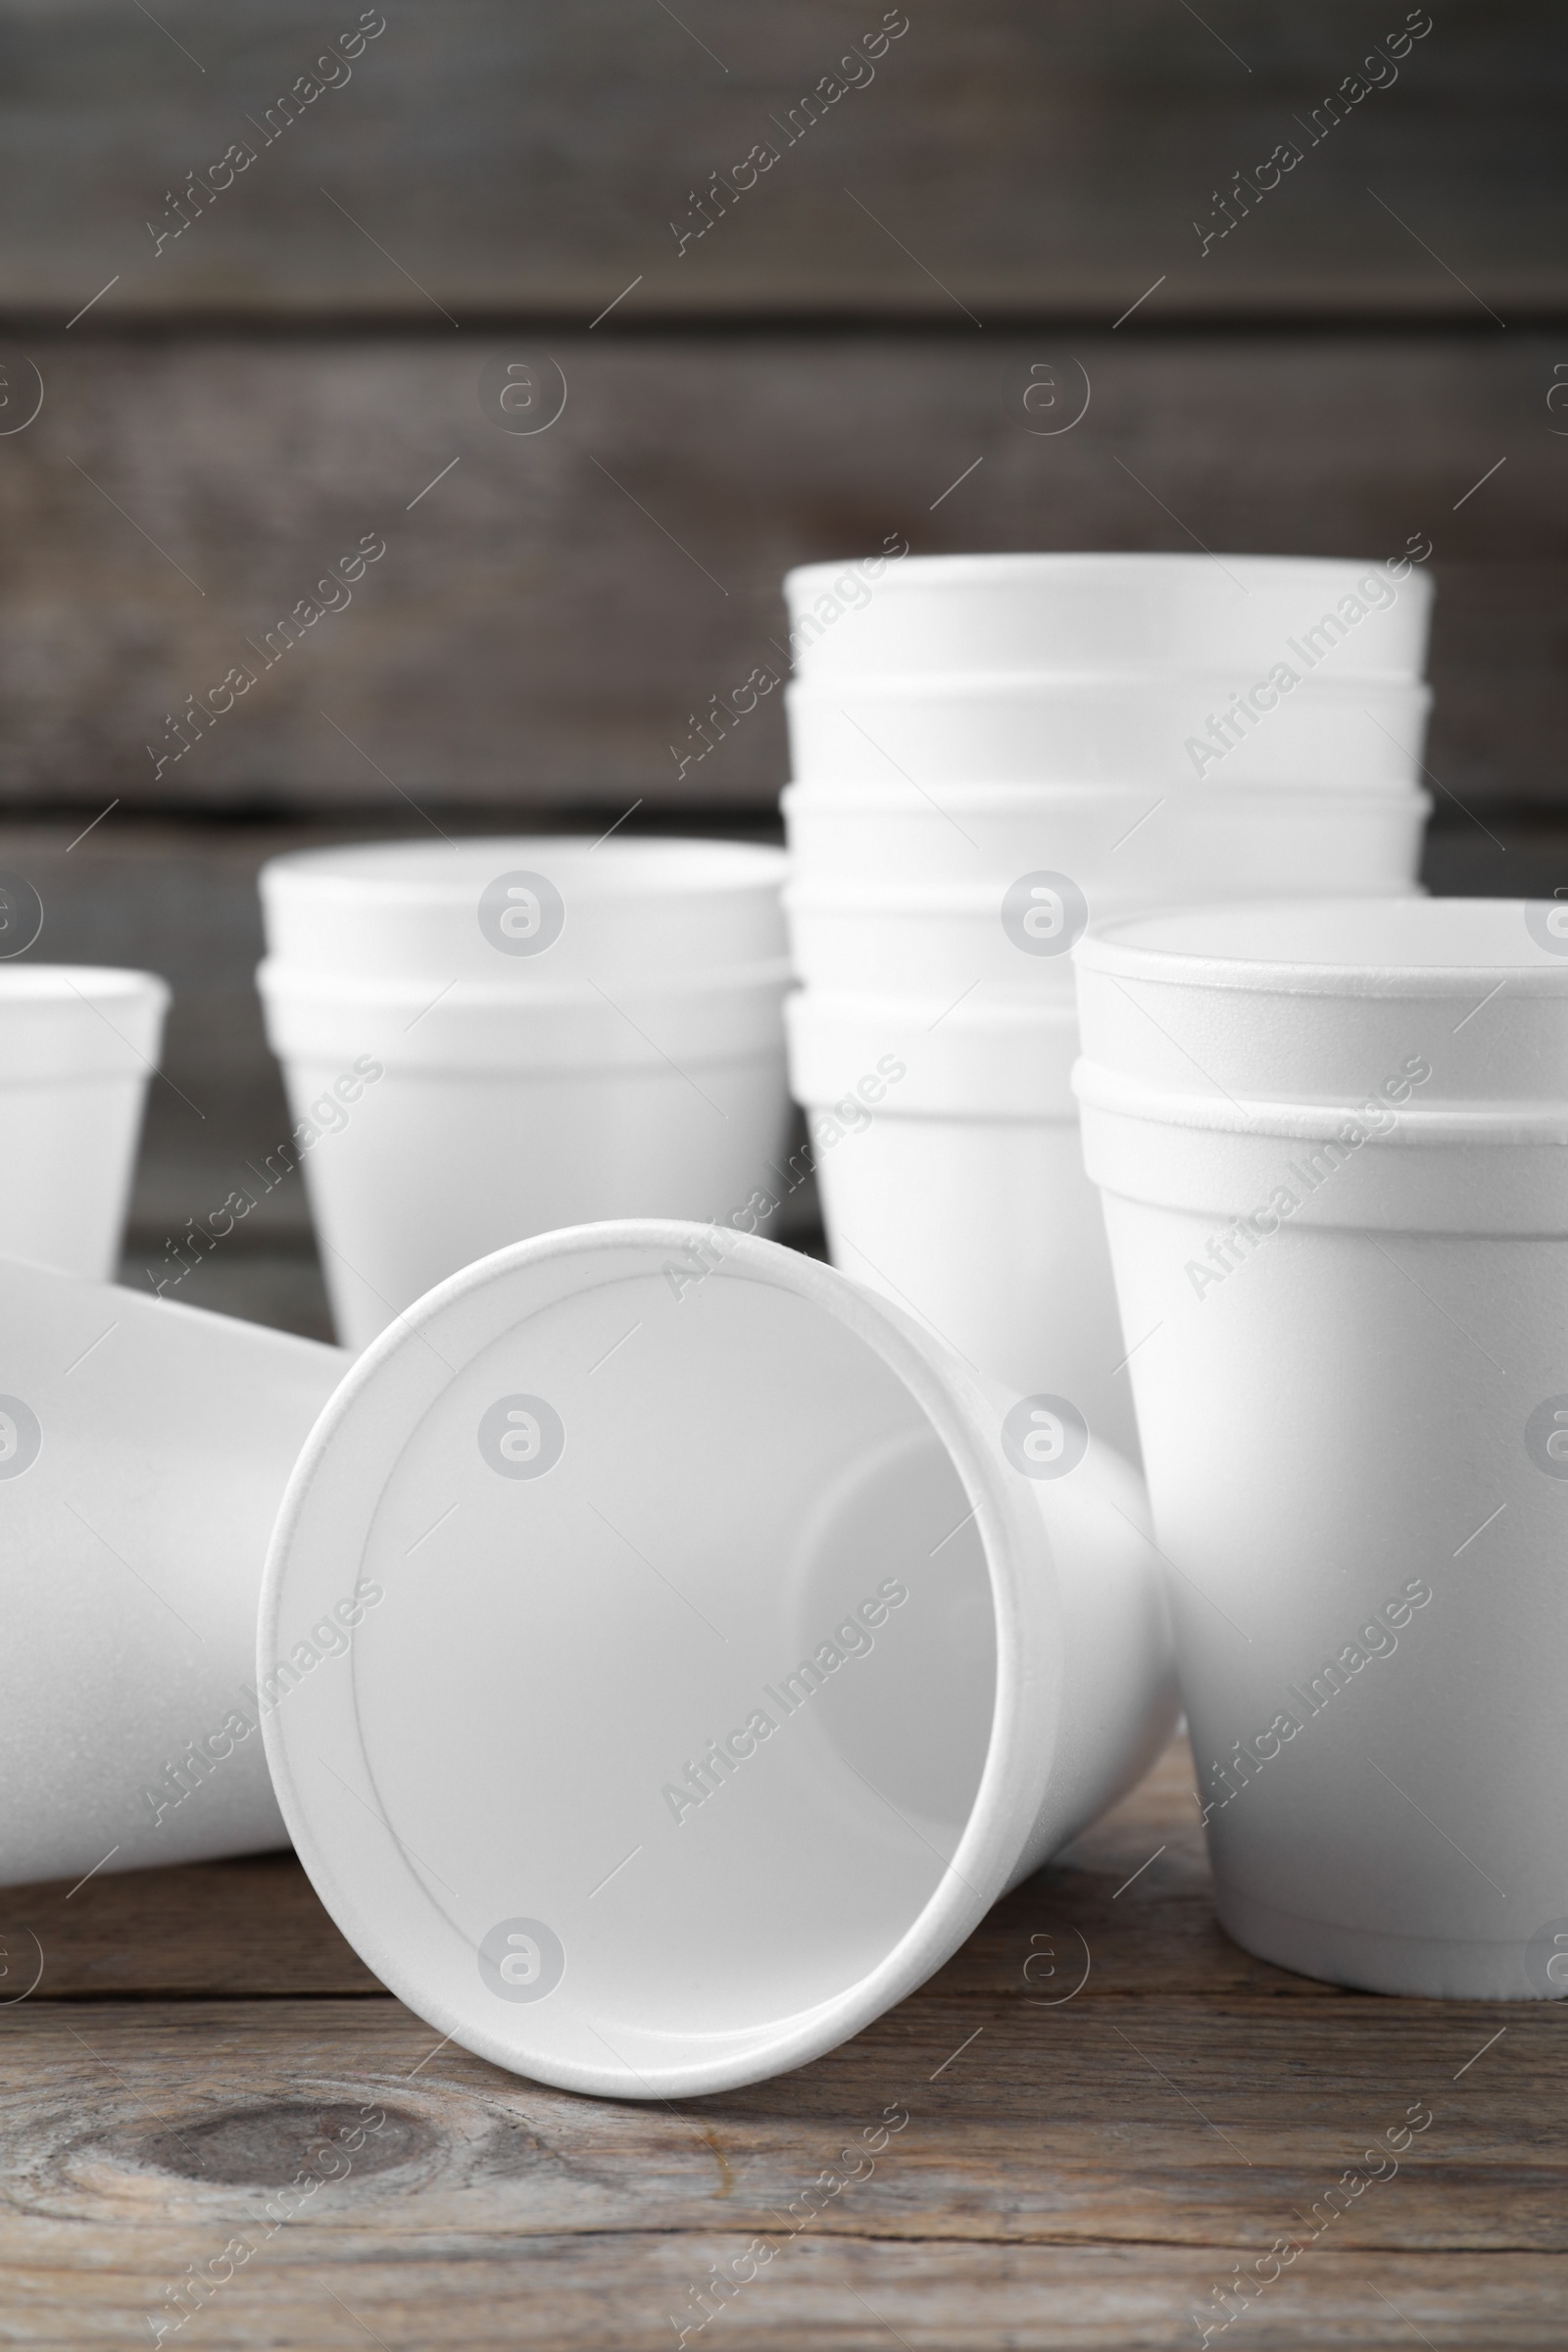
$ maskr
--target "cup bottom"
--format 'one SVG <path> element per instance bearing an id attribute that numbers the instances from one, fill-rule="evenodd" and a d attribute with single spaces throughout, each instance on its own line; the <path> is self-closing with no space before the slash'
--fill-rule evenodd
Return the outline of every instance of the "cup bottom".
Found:
<path id="1" fill-rule="evenodd" d="M 1516 1940 L 1417 1936 L 1352 1927 L 1332 1921 L 1307 1918 L 1254 1899 L 1221 1884 L 1215 1886 L 1219 1923 L 1232 1940 L 1253 1955 L 1303 1976 L 1349 1988 L 1381 1994 L 1453 2000 L 1546 2000 L 1568 1996 L 1568 1982 L 1558 1989 L 1531 1960 L 1541 1958 L 1534 1943 Z"/>

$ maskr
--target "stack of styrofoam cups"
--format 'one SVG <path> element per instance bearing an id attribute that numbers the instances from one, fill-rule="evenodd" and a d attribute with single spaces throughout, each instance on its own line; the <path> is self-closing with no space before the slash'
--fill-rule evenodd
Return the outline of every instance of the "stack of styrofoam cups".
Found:
<path id="1" fill-rule="evenodd" d="M 582 1221 L 634 1212 L 724 1219 L 743 1211 L 788 1142 L 781 1005 L 786 979 L 779 851 L 736 844 L 615 837 L 600 840 L 540 837 L 342 847 L 273 859 L 260 878 L 269 955 L 258 975 L 271 1046 L 281 1058 L 339 1338 L 359 1348 L 437 1281 L 513 1240 Z"/>
<path id="2" fill-rule="evenodd" d="M 1077 1077 L 1088 1167 L 1102 1189 L 1125 1327 L 1157 1539 L 1171 1564 L 1178 1649 L 1223 1925 L 1248 1949 L 1307 1974 L 1384 1992 L 1465 1998 L 1553 1997 L 1568 1989 L 1568 1633 L 1561 1573 L 1568 1531 L 1568 930 L 1559 907 L 1497 901 L 1347 900 L 1183 908 L 1111 927 L 1078 947 L 1084 1055 Z"/>
<path id="3" fill-rule="evenodd" d="M 98 1278 L 112 1274 L 119 1259 L 148 1082 L 157 1065 L 169 991 L 164 981 L 146 973 L 113 968 L 0 962 L 0 1248 L 14 1257 Z"/>
<path id="4" fill-rule="evenodd" d="M 1430 585 L 1405 557 L 1393 564 L 1206 556 L 1018 556 L 892 560 L 796 570 L 787 581 L 797 677 L 787 692 L 794 782 L 784 797 L 792 866 L 786 901 L 799 995 L 789 1006 L 793 1088 L 808 1112 L 834 1259 L 920 1313 L 982 1370 L 1137 1453 L 1130 1393 L 1098 1202 L 1083 1174 L 1068 1071 L 1077 1048 L 1070 948 L 1085 931 L 1118 915 L 1185 899 L 1413 890 L 1427 808 L 1418 780 L 1429 690 L 1421 683 Z"/>

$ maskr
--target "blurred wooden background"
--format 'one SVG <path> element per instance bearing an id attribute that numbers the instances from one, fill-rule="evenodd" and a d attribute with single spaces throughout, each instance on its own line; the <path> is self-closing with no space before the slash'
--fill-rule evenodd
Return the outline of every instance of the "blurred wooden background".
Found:
<path id="1" fill-rule="evenodd" d="M 1187 0 L 402 0 L 326 17 L 294 1 L 0 0 L 0 866 L 31 877 L 48 909 L 38 954 L 149 964 L 178 990 L 134 1219 L 139 1266 L 286 1131 L 253 1001 L 255 864 L 272 849 L 338 833 L 630 821 L 745 832 L 770 825 L 786 762 L 776 695 L 698 760 L 694 722 L 780 654 L 783 569 L 906 534 L 916 550 L 1100 547 L 1389 554 L 1425 535 L 1438 584 L 1431 880 L 1447 890 L 1549 890 L 1563 869 L 1558 748 L 1568 730 L 1568 261 L 1561 22 L 1543 0 L 1461 0 L 1438 9 Z M 351 595 L 263 669 L 269 634 L 367 534 L 385 544 Z M 304 1202 L 281 1190 L 254 1246 L 296 1249 Z M 193 717 L 237 663 L 258 681 L 221 715 Z M 533 402 L 509 430 L 495 395 L 509 366 Z"/>

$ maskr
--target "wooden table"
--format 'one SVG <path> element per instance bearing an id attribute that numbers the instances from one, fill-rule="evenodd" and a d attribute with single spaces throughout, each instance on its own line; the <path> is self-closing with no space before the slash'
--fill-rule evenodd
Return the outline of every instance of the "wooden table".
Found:
<path id="1" fill-rule="evenodd" d="M 1141 1789 L 1060 1862 L 1007 1898 L 931 1984 L 846 2048 L 785 2079 L 720 2098 L 636 2106 L 572 2097 L 507 2075 L 438 2038 L 356 1963 L 288 1855 L 0 1894 L 11 2003 L 2 2009 L 7 2165 L 0 2341 L 41 2346 L 453 2347 L 694 2345 L 1126 2348 L 1231 2345 L 1568 2346 L 1564 2012 L 1556 2007 L 1406 2002 L 1348 1995 L 1250 1960 L 1215 1927 L 1186 1748 L 1174 1747 Z M 733 2281 L 705 2329 L 698 2296 L 717 2265 Z M 1373 2165 L 1365 2151 L 1410 2132 L 1403 2153 Z M 1219 2299 L 1243 2265 L 1250 2303 Z M 178 2299 L 194 2271 L 222 2281 Z"/>

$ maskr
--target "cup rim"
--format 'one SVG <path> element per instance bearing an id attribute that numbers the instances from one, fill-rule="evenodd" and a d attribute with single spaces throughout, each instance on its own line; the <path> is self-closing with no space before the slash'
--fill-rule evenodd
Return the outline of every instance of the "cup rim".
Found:
<path id="1" fill-rule="evenodd" d="M 1197 990 L 1348 999 L 1410 998 L 1466 999 L 1492 981 L 1527 996 L 1568 996 L 1568 959 L 1506 961 L 1493 953 L 1467 961 L 1307 954 L 1262 956 L 1201 944 L 1205 930 L 1212 938 L 1240 938 L 1246 925 L 1297 934 L 1313 919 L 1429 930 L 1495 918 L 1506 909 L 1522 946 L 1530 941 L 1525 909 L 1551 902 L 1429 896 L 1413 890 L 1408 896 L 1371 894 L 1189 903 L 1113 919 L 1084 936 L 1071 951 L 1081 972 Z M 1181 945 L 1177 926 L 1188 926 L 1189 945 Z"/>
<path id="2" fill-rule="evenodd" d="M 594 842 L 587 835 L 517 834 L 463 837 L 443 851 L 416 840 L 347 842 L 286 853 L 265 861 L 258 878 L 264 897 L 323 902 L 350 900 L 374 908 L 408 905 L 467 909 L 486 883 L 508 870 L 530 871 L 538 859 L 555 867 L 550 879 L 565 881 L 578 905 L 647 898 L 651 876 L 668 895 L 724 897 L 773 889 L 783 876 L 785 853 L 774 845 L 697 836 L 613 836 Z M 460 859 L 456 870 L 443 874 L 441 864 L 453 850 Z"/>
<path id="3" fill-rule="evenodd" d="M 532 2050 L 471 2022 L 415 1981 L 374 1901 L 367 1907 L 342 1871 L 343 1838 L 329 1854 L 300 1794 L 282 1707 L 266 1716 L 264 1737 L 280 1809 L 321 1898 L 368 1965 L 426 2020 L 493 2063 L 573 2091 L 619 2097 L 685 2096 L 739 2086 L 807 2062 L 843 2042 L 905 1995 L 958 1946 L 1004 1888 L 1025 1846 L 1055 1755 L 1059 1717 L 1041 1733 L 1042 1590 L 1054 1596 L 1054 1560 L 1045 1524 L 1006 1486 L 1003 1465 L 982 1435 L 982 1401 L 959 1361 L 912 1321 L 836 1270 L 759 1237 L 672 1220 L 636 1219 L 568 1228 L 511 1246 L 440 1283 L 384 1331 L 354 1362 L 314 1427 L 289 1481 L 269 1549 L 260 1609 L 260 1655 L 275 1645 L 291 1561 L 299 1546 L 323 1544 L 320 1519 L 333 1517 L 329 1471 L 336 1448 L 355 1448 L 357 1423 L 374 1412 L 377 1392 L 406 1351 L 459 1344 L 442 1324 L 459 1323 L 464 1365 L 494 1336 L 463 1328 L 467 1302 L 492 1286 L 504 1310 L 506 1277 L 551 1261 L 582 1260 L 584 1287 L 595 1288 L 593 1261 L 635 1253 L 652 1263 L 722 1234 L 726 1273 L 787 1290 L 847 1328 L 899 1379 L 945 1447 L 974 1510 L 989 1578 L 997 1659 L 995 1703 L 986 1759 L 958 1844 L 925 1902 L 875 1965 L 829 1999 L 734 2034 L 745 2054 L 716 2053 L 692 2032 L 669 2036 L 689 2046 L 689 2055 L 639 2070 Z M 383 1481 L 371 1475 L 344 1529 L 330 1539 L 344 1556 L 364 1544 L 380 1500 Z"/>
<path id="4" fill-rule="evenodd" d="M 128 967 L 37 963 L 21 960 L 0 962 L 0 996 L 23 1002 L 91 1007 L 100 1003 L 140 1002 L 167 1007 L 172 995 L 168 982 L 158 975 Z"/>
<path id="5" fill-rule="evenodd" d="M 1076 589 L 1096 572 L 1164 585 L 1195 579 L 1208 585 L 1208 566 L 1216 562 L 1233 573 L 1248 573 L 1266 585 L 1284 585 L 1295 577 L 1322 581 L 1333 575 L 1363 576 L 1383 568 L 1386 559 L 1286 555 L 1192 555 L 1181 551 L 1148 552 L 1124 551 L 1025 551 L 905 556 L 887 561 L 889 570 L 871 586 L 876 594 L 896 583 L 901 589 L 936 593 L 950 586 L 1009 586 L 1020 581 L 1049 583 Z M 815 587 L 877 556 L 873 553 L 812 562 L 793 567 L 785 575 L 786 588 Z M 1429 574 L 1412 564 L 1397 583 L 1401 589 L 1414 579 L 1428 597 L 1433 590 Z"/>

